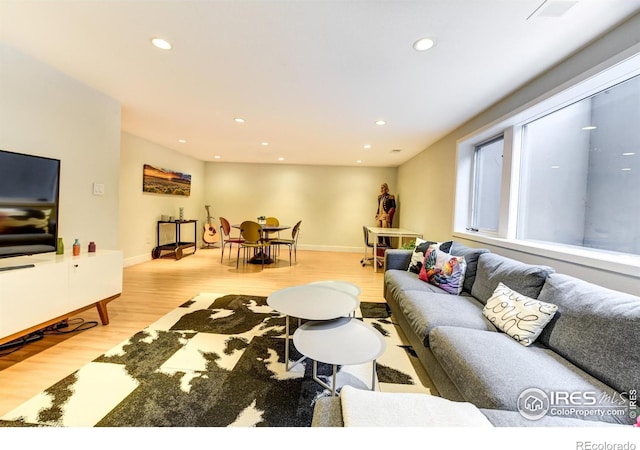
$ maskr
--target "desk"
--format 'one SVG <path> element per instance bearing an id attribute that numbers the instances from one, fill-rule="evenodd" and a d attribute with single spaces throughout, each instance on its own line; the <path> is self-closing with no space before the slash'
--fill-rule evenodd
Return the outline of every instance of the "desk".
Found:
<path id="1" fill-rule="evenodd" d="M 261 224 L 263 236 L 263 240 L 268 240 L 268 232 L 274 232 L 281 231 L 292 228 L 291 226 L 285 225 L 265 225 Z M 270 264 L 274 262 L 274 260 L 270 258 L 270 256 L 261 250 L 254 256 L 249 260 L 249 263 L 254 264 L 263 264 L 263 258 L 264 260 L 264 264 Z M 240 229 L 240 224 L 235 224 L 231 227 L 238 229 Z"/>
<path id="2" fill-rule="evenodd" d="M 377 256 L 377 247 L 378 237 L 396 237 L 401 240 L 406 237 L 416 238 L 418 237 L 422 237 L 421 233 L 416 232 L 402 228 L 395 228 L 373 227 L 367 227 L 370 236 L 374 246 L 373 251 L 374 256 Z M 373 264 L 374 272 L 377 272 L 377 264 Z"/>

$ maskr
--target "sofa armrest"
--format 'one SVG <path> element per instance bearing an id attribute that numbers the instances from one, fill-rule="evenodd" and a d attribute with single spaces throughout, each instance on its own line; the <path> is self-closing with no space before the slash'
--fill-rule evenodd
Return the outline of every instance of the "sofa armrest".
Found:
<path id="1" fill-rule="evenodd" d="M 411 257 L 413 252 L 412 250 L 398 249 L 387 249 L 385 253 L 385 271 L 390 269 L 403 270 L 408 270 L 411 261 Z"/>

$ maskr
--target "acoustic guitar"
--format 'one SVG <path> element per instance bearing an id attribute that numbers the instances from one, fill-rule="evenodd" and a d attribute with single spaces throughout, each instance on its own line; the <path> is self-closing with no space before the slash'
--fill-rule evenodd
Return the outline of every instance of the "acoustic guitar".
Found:
<path id="1" fill-rule="evenodd" d="M 215 227 L 212 222 L 213 217 L 210 216 L 210 205 L 204 205 L 207 212 L 207 220 L 204 225 L 203 236 L 203 240 L 206 244 L 210 245 L 215 244 L 218 240 L 217 232 Z"/>

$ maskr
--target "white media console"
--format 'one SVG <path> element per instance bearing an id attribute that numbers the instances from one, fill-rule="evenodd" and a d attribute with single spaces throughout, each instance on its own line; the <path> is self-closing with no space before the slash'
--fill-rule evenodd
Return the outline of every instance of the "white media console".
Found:
<path id="1" fill-rule="evenodd" d="M 0 259 L 0 296 L 0 344 L 8 342 L 58 322 L 93 307 L 97 308 L 103 325 L 109 324 L 106 304 L 121 295 L 122 290 L 123 268 L 123 255 L 121 251 L 100 250 L 94 253 L 83 253 L 79 256 L 47 254 Z"/>

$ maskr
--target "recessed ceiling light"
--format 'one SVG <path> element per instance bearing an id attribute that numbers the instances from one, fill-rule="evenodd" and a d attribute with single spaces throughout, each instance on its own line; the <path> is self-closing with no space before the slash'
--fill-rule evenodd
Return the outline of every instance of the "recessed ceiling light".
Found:
<path id="1" fill-rule="evenodd" d="M 414 42 L 413 47 L 416 51 L 425 51 L 431 49 L 435 44 L 435 40 L 432 38 L 426 37 L 418 40 Z"/>
<path id="2" fill-rule="evenodd" d="M 234 121 L 237 123 L 243 123 L 246 121 L 242 118 L 234 118 Z"/>
<path id="3" fill-rule="evenodd" d="M 370 144 L 366 144 L 362 147 L 365 149 L 371 149 L 371 145 Z"/>
<path id="4" fill-rule="evenodd" d="M 363 163 L 362 162 L 362 160 L 356 160 L 355 162 L 359 164 Z"/>
<path id="5" fill-rule="evenodd" d="M 216 155 L 215 154 L 214 159 L 219 159 L 222 157 L 220 155 Z"/>
<path id="6" fill-rule="evenodd" d="M 621 154 L 623 155 L 621 156 L 632 156 L 636 154 L 635 152 L 626 152 Z"/>
<path id="7" fill-rule="evenodd" d="M 598 128 L 595 126 L 586 126 L 581 129 L 583 130 L 594 130 Z"/>
<path id="8" fill-rule="evenodd" d="M 269 144 L 269 143 L 265 141 L 266 142 L 261 142 L 261 145 L 264 146 L 268 146 Z"/>
<path id="9" fill-rule="evenodd" d="M 625 171 L 630 171 L 633 169 L 629 168 L 623 168 L 620 170 Z"/>
<path id="10" fill-rule="evenodd" d="M 181 143 L 185 143 L 188 142 L 184 139 L 179 139 L 178 142 Z"/>
<path id="11" fill-rule="evenodd" d="M 280 157 L 279 156 L 278 161 L 283 161 L 286 159 L 284 157 Z"/>
<path id="12" fill-rule="evenodd" d="M 556 165 L 550 167 L 553 169 L 557 169 L 561 167 L 557 165 Z"/>
<path id="13" fill-rule="evenodd" d="M 387 123 L 383 120 L 378 120 L 374 123 L 377 125 L 384 125 Z"/>
<path id="14" fill-rule="evenodd" d="M 170 50 L 172 49 L 172 45 L 167 41 L 163 39 L 159 38 L 152 38 L 151 41 L 154 46 L 160 49 L 165 50 Z"/>

